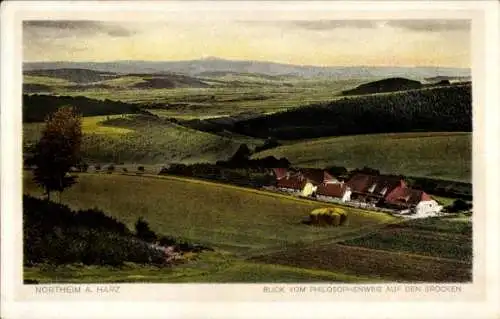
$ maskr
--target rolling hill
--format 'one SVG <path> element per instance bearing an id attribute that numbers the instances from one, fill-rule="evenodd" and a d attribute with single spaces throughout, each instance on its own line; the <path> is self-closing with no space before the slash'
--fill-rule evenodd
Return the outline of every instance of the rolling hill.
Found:
<path id="1" fill-rule="evenodd" d="M 383 173 L 434 178 L 467 182 L 471 182 L 472 158 L 472 137 L 470 133 L 429 132 L 431 133 L 405 133 L 360 135 L 314 139 L 282 146 L 255 154 L 253 158 L 263 158 L 267 156 L 286 157 L 294 166 L 325 168 L 331 166 L 341 166 L 350 169 L 361 168 L 365 166 L 378 169 Z"/>
<path id="2" fill-rule="evenodd" d="M 342 94 L 345 95 L 360 95 L 365 94 L 384 93 L 398 91 L 402 91 L 414 89 L 418 89 L 422 88 L 422 84 L 420 82 L 403 78 L 391 78 L 362 84 L 357 87 L 353 89 L 343 91 Z"/>
<path id="3" fill-rule="evenodd" d="M 117 114 L 137 113 L 141 110 L 135 105 L 122 102 L 107 100 L 102 101 L 91 99 L 84 97 L 55 96 L 47 95 L 33 95 L 23 94 L 23 122 L 41 122 L 45 120 L 46 116 L 54 112 L 60 107 L 69 105 L 74 107 L 84 116 L 108 115 Z"/>
<path id="4" fill-rule="evenodd" d="M 427 88 L 423 89 L 382 94 L 347 97 L 330 102 L 301 107 L 238 122 L 231 129 L 237 133 L 254 137 L 265 138 L 272 137 L 284 140 L 294 140 L 330 136 L 401 132 L 428 131 L 463 131 L 468 132 L 472 130 L 472 112 L 471 85 L 458 85 Z"/>
<path id="5" fill-rule="evenodd" d="M 211 57 L 203 59 L 182 61 L 128 61 L 94 62 L 25 62 L 23 68 L 28 71 L 46 69 L 79 68 L 100 71 L 126 74 L 135 73 L 154 73 L 169 72 L 180 73 L 195 76 L 209 72 L 222 72 L 255 73 L 270 75 L 288 75 L 306 77 L 325 77 L 341 79 L 354 78 L 367 78 L 374 77 L 378 78 L 397 77 L 402 77 L 420 79 L 437 76 L 470 76 L 470 69 L 447 68 L 437 67 L 373 67 L 363 66 L 357 67 L 294 65 L 274 62 L 239 60 L 229 60 Z"/>

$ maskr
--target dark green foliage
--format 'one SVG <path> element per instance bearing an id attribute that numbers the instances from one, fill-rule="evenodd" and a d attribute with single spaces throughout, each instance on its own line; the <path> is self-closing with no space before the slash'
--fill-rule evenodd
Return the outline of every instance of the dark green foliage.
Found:
<path id="1" fill-rule="evenodd" d="M 33 173 L 33 180 L 39 185 L 43 187 L 49 200 L 51 192 L 56 191 L 61 192 L 72 185 L 76 182 L 76 177 L 68 174 L 72 168 L 80 163 L 80 150 L 82 137 L 81 124 L 81 116 L 71 107 L 62 107 L 52 114 L 46 119 L 44 128 L 40 139 L 37 144 L 33 147 L 31 157 L 27 160 L 27 164 L 35 167 Z"/>
<path id="2" fill-rule="evenodd" d="M 350 90 L 343 91 L 342 94 L 345 95 L 355 95 L 368 94 L 389 92 L 409 90 L 422 88 L 422 84 L 420 82 L 403 78 L 390 78 L 377 81 L 362 84 L 355 88 Z"/>
<path id="3" fill-rule="evenodd" d="M 320 104 L 302 107 L 283 112 L 241 121 L 235 124 L 233 130 L 237 133 L 255 137 L 264 138 L 271 137 L 290 140 L 327 136 L 400 132 L 427 131 L 466 131 L 472 131 L 472 112 L 471 85 L 454 85 L 446 87 L 439 87 L 380 95 L 371 95 L 340 99 L 327 104 Z"/>
<path id="4" fill-rule="evenodd" d="M 274 178 L 270 175 L 268 170 L 264 167 L 233 167 L 226 162 L 222 162 L 215 165 L 214 164 L 202 163 L 189 165 L 181 164 L 172 164 L 168 167 L 164 167 L 159 173 L 159 175 L 174 175 L 190 177 L 219 181 L 236 185 L 241 186 L 260 188 L 260 187 L 270 185 L 274 182 Z M 274 166 L 278 168 L 282 166 Z"/>
<path id="5" fill-rule="evenodd" d="M 157 237 L 158 237 L 156 233 L 150 229 L 149 225 L 141 216 L 137 221 L 135 225 L 136 235 L 137 237 L 146 242 L 152 243 L 156 241 Z"/>
<path id="6" fill-rule="evenodd" d="M 24 265 L 40 263 L 62 264 L 69 263 L 77 263 L 120 266 L 126 261 L 140 263 L 165 264 L 165 257 L 162 252 L 151 248 L 148 244 L 136 239 L 125 225 L 95 209 L 73 212 L 66 206 L 24 195 L 23 200 L 24 259 Z"/>
<path id="7" fill-rule="evenodd" d="M 145 170 L 144 166 L 139 166 L 138 169 L 139 172 L 144 172 Z"/>
<path id="8" fill-rule="evenodd" d="M 76 110 L 84 116 L 110 115 L 114 114 L 137 113 L 139 112 L 139 107 L 135 105 L 121 102 L 108 100 L 104 101 L 96 100 L 78 96 L 79 97 L 42 95 L 31 95 L 23 94 L 23 122 L 40 122 L 45 120 L 46 116 L 54 112 L 63 105 L 70 105 L 74 106 Z"/>
<path id="9" fill-rule="evenodd" d="M 446 207 L 449 212 L 455 212 L 466 211 L 472 209 L 472 203 L 468 203 L 463 200 L 459 199 L 456 199 L 450 207 Z"/>

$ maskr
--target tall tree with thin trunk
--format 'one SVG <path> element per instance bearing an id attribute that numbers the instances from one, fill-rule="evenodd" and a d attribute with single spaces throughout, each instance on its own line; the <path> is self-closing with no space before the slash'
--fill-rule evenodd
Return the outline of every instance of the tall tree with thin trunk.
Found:
<path id="1" fill-rule="evenodd" d="M 72 185 L 76 182 L 76 177 L 68 175 L 68 173 L 72 167 L 77 165 L 80 160 L 80 152 L 82 137 L 81 122 L 82 124 L 81 116 L 71 107 L 63 107 L 47 117 L 41 138 L 34 148 L 34 152 L 30 163 L 35 166 L 34 173 L 34 181 L 39 185 L 43 187 L 49 201 L 51 192 L 56 191 L 61 192 Z"/>

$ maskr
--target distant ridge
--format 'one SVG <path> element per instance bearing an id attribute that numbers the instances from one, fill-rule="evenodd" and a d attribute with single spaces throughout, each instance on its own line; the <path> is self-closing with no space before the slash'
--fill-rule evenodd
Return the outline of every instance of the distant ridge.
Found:
<path id="1" fill-rule="evenodd" d="M 411 80 L 404 78 L 389 78 L 381 80 L 362 84 L 355 88 L 350 90 L 343 91 L 342 94 L 347 95 L 368 94 L 390 92 L 401 91 L 422 88 L 422 84 L 418 81 Z"/>
<path id="2" fill-rule="evenodd" d="M 378 77 L 376 78 L 399 77 L 410 78 L 420 80 L 441 76 L 452 77 L 470 77 L 471 69 L 440 67 L 386 67 L 352 66 L 347 67 L 337 66 L 319 66 L 295 65 L 272 62 L 237 60 L 229 60 L 210 57 L 204 59 L 181 61 L 121 61 L 99 62 L 24 62 L 23 67 L 24 71 L 52 69 L 85 69 L 103 72 L 109 72 L 122 74 L 133 73 L 151 73 L 172 72 L 195 76 L 208 72 L 222 72 L 257 73 L 274 76 L 288 76 L 345 78 Z"/>

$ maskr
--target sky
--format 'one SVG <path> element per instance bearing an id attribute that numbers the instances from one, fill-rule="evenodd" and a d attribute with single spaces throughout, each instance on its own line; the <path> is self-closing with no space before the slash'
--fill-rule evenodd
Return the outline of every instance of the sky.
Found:
<path id="1" fill-rule="evenodd" d="M 471 63 L 470 40 L 470 22 L 466 20 L 285 20 L 268 21 L 235 20 L 200 21 L 167 21 L 134 22 L 74 20 L 23 21 L 23 58 L 24 62 L 43 61 L 90 61 L 95 62 L 125 60 L 177 61 L 214 57 L 226 59 L 268 61 L 300 65 L 339 66 L 432 66 L 469 68 Z"/>

